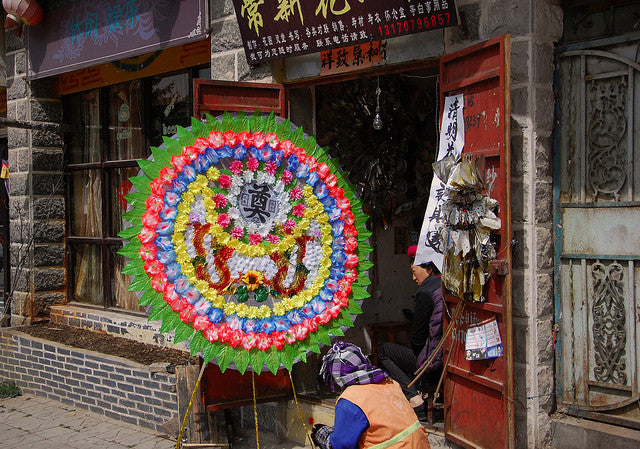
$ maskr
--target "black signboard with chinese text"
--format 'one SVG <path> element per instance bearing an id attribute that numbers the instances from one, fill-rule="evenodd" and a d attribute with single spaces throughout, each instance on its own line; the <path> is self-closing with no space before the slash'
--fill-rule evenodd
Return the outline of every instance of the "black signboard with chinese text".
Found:
<path id="1" fill-rule="evenodd" d="M 457 16 L 454 0 L 428 0 L 424 1 L 408 0 L 233 0 L 248 62 L 254 64 L 270 60 L 317 52 L 414 33 L 457 25 Z"/>

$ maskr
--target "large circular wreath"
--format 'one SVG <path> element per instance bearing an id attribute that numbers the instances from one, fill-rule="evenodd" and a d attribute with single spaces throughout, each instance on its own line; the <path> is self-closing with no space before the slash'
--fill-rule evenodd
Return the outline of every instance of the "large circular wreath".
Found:
<path id="1" fill-rule="evenodd" d="M 265 365 L 274 374 L 281 364 L 290 369 L 296 359 L 306 360 L 307 351 L 319 352 L 319 343 L 330 344 L 330 335 L 343 336 L 342 327 L 354 325 L 351 315 L 362 313 L 359 301 L 370 296 L 364 287 L 370 284 L 365 272 L 373 265 L 366 257 L 373 249 L 365 243 L 371 234 L 365 227 L 367 217 L 346 178 L 313 137 L 306 138 L 301 128 L 293 130 L 289 120 L 279 122 L 273 113 L 265 117 L 258 110 L 249 118 L 240 113 L 235 118 L 226 112 L 220 120 L 208 115 L 205 123 L 193 118 L 191 130 L 178 128 L 177 139 L 164 137 L 165 149 L 152 147 L 153 159 L 137 161 L 144 174 L 129 179 L 137 191 L 125 195 L 132 208 L 124 216 L 132 225 L 118 234 L 129 242 L 118 253 L 132 259 L 122 271 L 135 277 L 128 290 L 143 292 L 139 305 L 152 307 L 149 320 L 162 320 L 161 332 L 175 330 L 175 342 L 189 339 L 191 354 L 202 353 L 205 363 L 215 359 L 223 371 L 232 364 L 243 374 L 249 364 L 259 373 Z"/>

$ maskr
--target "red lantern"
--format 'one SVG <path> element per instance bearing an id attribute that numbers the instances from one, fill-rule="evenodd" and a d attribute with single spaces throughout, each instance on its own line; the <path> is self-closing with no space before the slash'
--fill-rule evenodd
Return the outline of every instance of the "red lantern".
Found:
<path id="1" fill-rule="evenodd" d="M 43 10 L 37 2 L 36 0 L 3 0 L 2 2 L 3 6 L 7 13 L 5 24 L 5 29 L 16 32 L 17 35 L 21 34 L 22 25 L 37 25 L 43 19 Z"/>

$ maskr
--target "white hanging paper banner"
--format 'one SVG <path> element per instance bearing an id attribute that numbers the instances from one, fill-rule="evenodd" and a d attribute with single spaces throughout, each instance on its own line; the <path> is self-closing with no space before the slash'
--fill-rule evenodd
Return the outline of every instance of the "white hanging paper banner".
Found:
<path id="1" fill-rule="evenodd" d="M 445 189 L 446 180 L 440 180 L 434 174 L 431 186 L 430 194 L 417 248 L 414 264 L 418 264 L 430 262 L 434 263 L 442 271 L 443 257 L 438 234 L 439 224 L 442 220 L 441 211 Z M 464 128 L 463 111 L 464 99 L 463 94 L 445 97 L 438 155 L 438 161 L 450 155 L 456 159 L 461 155 L 464 145 Z"/>

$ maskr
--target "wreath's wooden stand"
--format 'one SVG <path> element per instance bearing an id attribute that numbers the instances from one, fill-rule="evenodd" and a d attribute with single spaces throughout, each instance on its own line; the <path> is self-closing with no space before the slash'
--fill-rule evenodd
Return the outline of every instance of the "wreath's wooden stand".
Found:
<path id="1" fill-rule="evenodd" d="M 204 373 L 205 368 L 207 364 L 203 363 L 201 368 L 183 418 L 177 438 L 175 449 L 188 448 L 194 449 L 199 448 L 229 448 L 229 443 L 189 443 L 183 442 L 183 438 L 185 430 L 189 421 L 189 416 L 199 389 L 201 380 Z M 297 408 L 301 423 L 304 429 L 306 437 L 309 441 L 312 449 L 316 449 L 314 443 L 310 435 L 306 425 L 301 411 L 292 376 L 291 371 L 288 372 L 295 403 Z M 260 449 L 259 432 L 255 380 L 255 374 L 252 370 L 251 374 L 252 378 L 253 408 L 256 438 L 256 448 Z"/>

